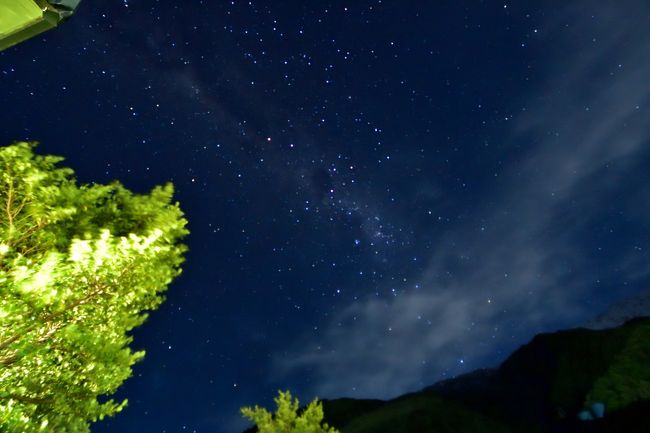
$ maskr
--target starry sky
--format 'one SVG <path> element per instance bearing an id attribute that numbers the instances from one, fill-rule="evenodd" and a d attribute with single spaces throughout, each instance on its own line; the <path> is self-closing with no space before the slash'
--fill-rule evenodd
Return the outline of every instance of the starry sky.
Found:
<path id="1" fill-rule="evenodd" d="M 650 5 L 643 0 L 552 2 L 362 0 L 348 1 L 84 0 L 75 16 L 61 27 L 0 54 L 1 144 L 38 139 L 37 153 L 63 155 L 81 183 L 119 181 L 136 193 L 145 193 L 171 180 L 191 231 L 183 274 L 171 284 L 166 301 L 135 334 L 134 347 L 148 352 L 117 396 L 131 400 L 124 413 L 94 425 L 93 432 L 238 433 L 250 425 L 238 408 L 257 404 L 271 409 L 278 389 L 289 390 L 304 404 L 316 398 L 391 398 L 477 368 L 494 366 L 537 333 L 581 325 L 612 304 L 649 288 L 650 212 Z"/>

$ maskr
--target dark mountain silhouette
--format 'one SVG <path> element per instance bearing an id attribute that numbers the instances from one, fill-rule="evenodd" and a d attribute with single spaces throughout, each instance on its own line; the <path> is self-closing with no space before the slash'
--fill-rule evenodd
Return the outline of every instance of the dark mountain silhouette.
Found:
<path id="1" fill-rule="evenodd" d="M 599 330 L 580 328 L 540 334 L 518 349 L 497 368 L 479 370 L 431 385 L 417 392 L 407 394 L 388 401 L 348 399 L 322 400 L 325 422 L 344 433 L 621 433 L 650 433 L 650 317 L 640 317 L 628 321 L 619 327 Z M 578 420 L 578 413 L 589 409 L 594 402 L 605 403 L 604 417 L 586 421 Z M 244 433 L 253 433 L 257 431 L 254 426 Z"/>

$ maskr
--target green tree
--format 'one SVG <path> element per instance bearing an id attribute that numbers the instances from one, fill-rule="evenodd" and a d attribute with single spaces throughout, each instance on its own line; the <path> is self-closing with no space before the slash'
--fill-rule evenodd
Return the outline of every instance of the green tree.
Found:
<path id="1" fill-rule="evenodd" d="M 274 399 L 278 408 L 274 416 L 264 409 L 257 406 L 253 409 L 249 407 L 241 408 L 241 413 L 246 417 L 256 423 L 259 433 L 340 433 L 336 429 L 327 425 L 327 423 L 321 424 L 323 417 L 323 412 L 321 403 L 316 399 L 311 403 L 308 406 L 300 416 L 297 416 L 297 412 L 299 403 L 297 398 L 293 404 L 289 391 L 283 392 L 279 390 L 279 396 Z"/>
<path id="2" fill-rule="evenodd" d="M 180 266 L 187 247 L 177 242 L 189 233 L 184 227 L 187 223 L 177 203 L 172 205 L 173 185 L 156 186 L 149 195 L 134 195 L 116 181 L 108 185 L 76 185 L 72 169 L 54 167 L 63 157 L 34 155 L 32 149 L 38 144 L 21 142 L 0 149 L 0 431 L 8 433 L 89 433 L 89 423 L 117 413 L 128 401 L 116 402 L 107 398 L 132 374 L 131 366 L 144 357 L 144 351 L 133 351 L 128 347 L 133 338 L 126 333 L 145 322 L 148 310 L 156 309 L 163 300 L 161 293 L 181 271 Z"/>
<path id="3" fill-rule="evenodd" d="M 618 355 L 606 373 L 595 382 L 593 387 L 587 396 L 585 404 L 588 409 L 594 402 L 605 402 L 607 412 L 623 408 L 637 401 L 650 399 L 650 324 L 638 324 L 631 332 L 624 349 Z"/>

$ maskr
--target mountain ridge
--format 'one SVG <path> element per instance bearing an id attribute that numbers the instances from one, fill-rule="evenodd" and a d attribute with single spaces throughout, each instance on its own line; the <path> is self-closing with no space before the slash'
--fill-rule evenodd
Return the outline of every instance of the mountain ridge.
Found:
<path id="1" fill-rule="evenodd" d="M 522 432 L 539 433 L 650 433 L 650 420 L 644 414 L 650 412 L 650 316 L 631 318 L 618 327 L 603 329 L 575 328 L 539 334 L 517 349 L 497 368 L 477 370 L 427 386 L 419 391 L 408 393 L 389 400 L 341 399 L 322 400 L 325 422 L 344 433 L 472 433 L 493 432 L 516 433 Z M 579 421 L 576 415 L 587 408 L 591 397 L 606 400 L 605 418 L 587 422 Z M 603 393 L 602 389 L 615 389 L 619 394 Z M 257 431 L 254 426 L 244 432 L 253 433 Z M 617 379 L 617 374 L 625 376 L 626 381 Z M 622 405 L 613 412 L 608 409 Z M 634 388 L 638 380 L 638 393 Z"/>
<path id="2" fill-rule="evenodd" d="M 583 327 L 597 330 L 620 326 L 627 321 L 637 317 L 650 316 L 650 289 L 613 304 L 600 314 L 584 324 Z"/>

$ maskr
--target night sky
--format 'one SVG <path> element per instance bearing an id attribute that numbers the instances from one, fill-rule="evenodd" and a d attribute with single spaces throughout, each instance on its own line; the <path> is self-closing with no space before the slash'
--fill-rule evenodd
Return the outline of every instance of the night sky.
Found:
<path id="1" fill-rule="evenodd" d="M 278 389 L 289 390 L 303 404 L 317 398 L 391 398 L 477 368 L 494 366 L 537 333 L 581 325 L 613 303 L 647 290 L 650 276 L 650 5 L 645 1 L 506 2 L 486 1 L 354 1 L 84 0 L 75 16 L 61 27 L 0 54 L 1 145 L 18 140 L 40 140 L 36 153 L 62 155 L 81 183 L 108 183 L 115 178 L 138 194 L 171 180 L 191 231 L 183 274 L 171 284 L 166 301 L 135 334 L 134 347 L 148 352 L 117 396 L 131 401 L 122 414 L 94 425 L 93 432 L 239 433 L 249 425 L 238 408 L 257 404 L 273 410 Z"/>

